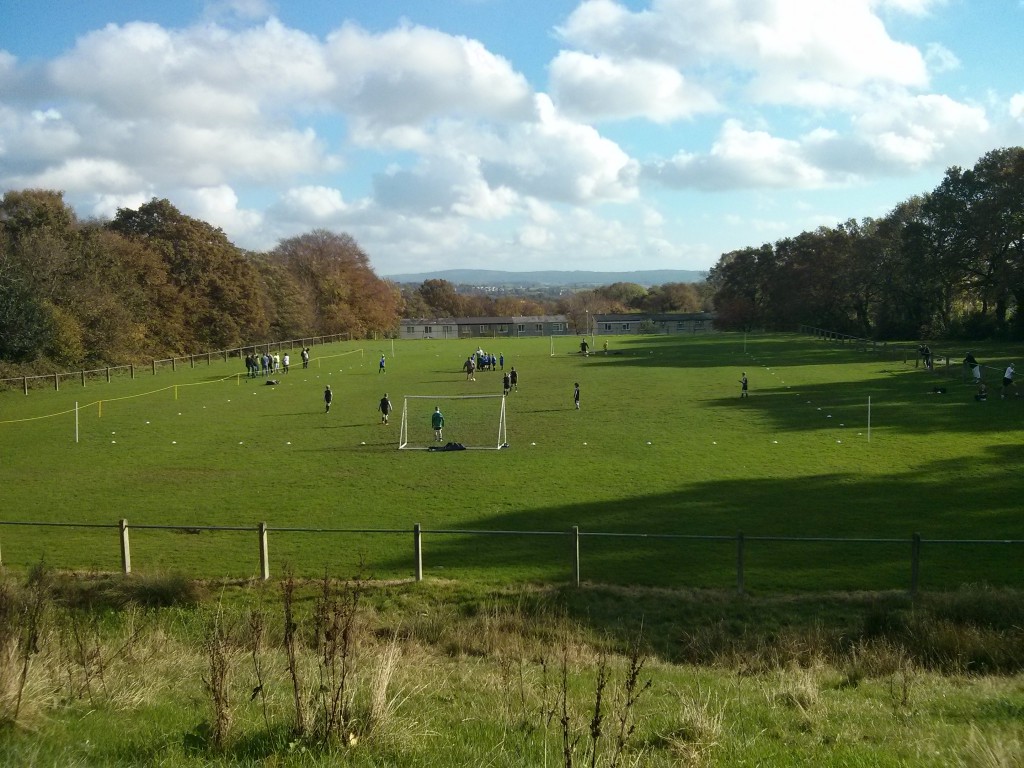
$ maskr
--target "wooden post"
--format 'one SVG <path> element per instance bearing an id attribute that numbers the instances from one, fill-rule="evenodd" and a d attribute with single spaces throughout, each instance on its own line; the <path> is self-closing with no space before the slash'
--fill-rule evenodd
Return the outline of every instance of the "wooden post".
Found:
<path id="1" fill-rule="evenodd" d="M 54 377 L 55 391 L 59 391 L 59 375 L 55 372 Z"/>
<path id="2" fill-rule="evenodd" d="M 28 396 L 28 378 L 26 375 L 23 379 L 24 394 Z"/>
<path id="3" fill-rule="evenodd" d="M 421 525 L 416 523 L 413 530 L 414 546 L 414 578 L 416 582 L 421 582 L 423 579 L 422 554 L 422 538 Z"/>
<path id="4" fill-rule="evenodd" d="M 152 370 L 155 377 L 156 374 L 156 362 L 155 358 L 152 362 Z"/>
<path id="5" fill-rule="evenodd" d="M 737 548 L 736 552 L 737 558 L 736 572 L 737 584 L 737 593 L 743 596 L 745 587 L 744 580 L 744 571 L 745 539 L 744 534 L 741 532 L 737 534 Z"/>
<path id="6" fill-rule="evenodd" d="M 212 353 L 207 352 L 207 359 L 208 365 L 212 365 Z"/>
<path id="7" fill-rule="evenodd" d="M 579 526 L 573 526 L 571 530 L 572 540 L 573 568 L 573 586 L 580 587 L 581 577 L 580 557 L 579 534 Z"/>
<path id="8" fill-rule="evenodd" d="M 110 382 L 110 368 L 108 365 L 106 368 L 106 380 L 109 385 Z"/>
<path id="9" fill-rule="evenodd" d="M 127 519 L 120 519 L 119 524 L 120 541 L 122 570 L 126 576 L 131 573 L 131 565 L 130 548 Z"/>
<path id="10" fill-rule="evenodd" d="M 129 365 L 130 369 L 130 376 L 133 381 L 135 378 L 135 370 L 134 363 L 133 363 Z"/>
<path id="11" fill-rule="evenodd" d="M 176 371 L 176 362 L 174 357 L 171 358 L 172 368 L 172 372 Z"/>
<path id="12" fill-rule="evenodd" d="M 261 580 L 268 581 L 270 577 L 269 567 L 268 544 L 268 531 L 266 522 L 260 522 L 258 527 L 260 568 Z"/>
<path id="13" fill-rule="evenodd" d="M 918 592 L 919 584 L 920 550 L 921 552 L 921 537 L 920 533 L 915 532 L 912 537 L 911 560 L 911 586 L 910 591 L 912 597 L 916 597 Z"/>

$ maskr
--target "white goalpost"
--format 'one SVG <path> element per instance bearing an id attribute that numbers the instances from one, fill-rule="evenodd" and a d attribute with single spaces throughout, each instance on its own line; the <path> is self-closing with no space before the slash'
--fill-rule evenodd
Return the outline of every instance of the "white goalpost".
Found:
<path id="1" fill-rule="evenodd" d="M 506 409 L 505 396 L 501 394 L 485 395 L 408 395 L 404 397 L 398 449 L 424 450 L 450 443 L 459 443 L 467 449 L 499 450 L 508 447 L 506 428 Z M 436 438 L 431 419 L 435 409 L 439 407 L 444 418 L 443 439 L 439 442 Z"/>

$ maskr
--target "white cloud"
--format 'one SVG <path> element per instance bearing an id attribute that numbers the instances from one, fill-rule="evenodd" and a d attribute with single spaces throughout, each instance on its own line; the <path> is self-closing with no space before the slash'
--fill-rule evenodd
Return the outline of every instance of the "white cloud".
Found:
<path id="1" fill-rule="evenodd" d="M 955 54 L 943 45 L 936 43 L 931 43 L 926 47 L 925 58 L 932 72 L 943 73 L 958 70 L 961 66 L 961 62 Z"/>
<path id="2" fill-rule="evenodd" d="M 965 146 L 976 146 L 980 155 L 991 126 L 982 108 L 963 104 L 943 95 L 926 94 L 894 99 L 879 103 L 871 110 L 858 117 L 857 128 L 878 154 L 881 160 L 889 166 L 915 168 L 927 163 L 941 163 L 952 159 L 952 152 L 962 153 Z"/>
<path id="3" fill-rule="evenodd" d="M 13 186 L 32 188 L 53 189 L 82 194 L 93 193 L 100 191 L 132 191 L 140 189 L 144 182 L 140 175 L 132 168 L 113 159 L 71 158 L 59 164 L 48 167 L 40 172 L 13 179 Z"/>
<path id="4" fill-rule="evenodd" d="M 1010 116 L 1020 121 L 1024 116 L 1024 92 L 1016 93 L 1010 98 L 1008 106 Z"/>
<path id="5" fill-rule="evenodd" d="M 573 51 L 562 51 L 550 65 L 552 95 L 561 110 L 569 116 L 585 120 L 595 119 L 645 117 L 657 123 L 666 123 L 717 109 L 718 105 L 714 96 L 706 89 L 688 82 L 678 70 L 663 63 L 640 59 L 615 59 L 605 56 L 595 56 Z"/>
<path id="6" fill-rule="evenodd" d="M 753 100 L 765 103 L 827 106 L 849 100 L 847 90 L 875 82 L 920 87 L 928 83 L 924 58 L 914 46 L 892 40 L 869 0 L 675 0 L 654 0 L 648 9 L 633 12 L 612 0 L 584 0 L 558 30 L 563 39 L 591 53 L 630 59 L 641 57 L 679 68 L 700 71 L 710 84 L 718 79 L 725 88 L 744 87 Z"/>
<path id="7" fill-rule="evenodd" d="M 353 24 L 346 24 L 327 38 L 327 49 L 331 67 L 337 78 L 334 97 L 338 106 L 348 112 L 357 123 L 353 128 L 359 143 L 374 144 L 380 131 L 399 126 L 417 126 L 440 117 L 460 117 L 464 119 L 515 120 L 530 117 L 531 90 L 525 79 L 504 59 L 489 52 L 479 42 L 420 27 L 403 27 L 374 35 Z"/>
<path id="8" fill-rule="evenodd" d="M 731 119 L 726 122 L 708 154 L 701 156 L 689 153 L 680 153 L 669 161 L 648 168 L 648 175 L 669 186 L 716 190 L 765 187 L 771 188 L 816 187 L 828 182 L 827 173 L 804 158 L 800 142 L 772 136 L 764 131 L 749 131 L 736 120 Z"/>
<path id="9" fill-rule="evenodd" d="M 240 208 L 238 196 L 232 188 L 226 185 L 188 189 L 175 196 L 175 200 L 183 212 L 221 228 L 226 232 L 237 233 L 239 240 L 247 240 L 258 233 L 262 225 L 263 217 L 261 213 Z"/>
<path id="10" fill-rule="evenodd" d="M 511 128 L 501 154 L 481 154 L 484 176 L 492 186 L 507 186 L 523 194 L 551 200 L 579 203 L 601 201 L 623 201 L 635 198 L 638 166 L 615 142 L 601 136 L 593 127 L 572 121 L 560 116 L 548 97 L 541 94 L 536 97 L 536 121 L 518 124 Z"/>

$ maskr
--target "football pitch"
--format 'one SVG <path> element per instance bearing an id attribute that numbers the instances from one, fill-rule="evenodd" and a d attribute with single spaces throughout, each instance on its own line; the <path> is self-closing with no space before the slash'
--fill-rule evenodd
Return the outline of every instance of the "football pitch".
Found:
<path id="1" fill-rule="evenodd" d="M 37 563 L 88 572 L 120 569 L 117 521 L 128 520 L 134 572 L 178 572 L 204 578 L 249 578 L 259 574 L 257 524 L 268 524 L 271 572 L 407 580 L 413 573 L 412 526 L 423 527 L 424 577 L 499 583 L 570 580 L 572 527 L 579 526 L 581 579 L 610 584 L 729 588 L 736 583 L 738 533 L 744 536 L 745 587 L 756 590 L 903 589 L 909 584 L 911 537 L 921 534 L 921 588 L 950 589 L 967 582 L 1022 586 L 1024 399 L 1000 400 L 995 380 L 989 402 L 974 402 L 972 388 L 878 353 L 794 335 L 719 334 L 683 337 L 643 336 L 596 338 L 587 357 L 578 353 L 578 338 L 358 341 L 315 347 L 309 368 L 248 380 L 242 360 L 215 361 L 104 381 L 62 382 L 60 390 L 0 391 L 1 521 L 86 524 L 105 527 L 0 526 L 0 555 L 6 568 L 25 569 Z M 420 447 L 431 444 L 430 414 L 440 406 L 445 416 L 444 441 L 497 449 L 502 398 L 456 398 L 467 395 L 502 395 L 502 371 L 479 371 L 469 381 L 461 365 L 476 348 L 504 357 L 504 369 L 518 371 L 518 387 L 504 400 L 505 449 L 457 451 L 398 450 L 403 409 Z M 386 392 L 395 408 L 383 425 L 377 404 Z M 742 374 L 750 380 L 749 398 L 739 397 Z M 323 392 L 330 385 L 334 403 L 326 413 Z M 580 385 L 580 409 L 572 402 L 575 383 Z"/>

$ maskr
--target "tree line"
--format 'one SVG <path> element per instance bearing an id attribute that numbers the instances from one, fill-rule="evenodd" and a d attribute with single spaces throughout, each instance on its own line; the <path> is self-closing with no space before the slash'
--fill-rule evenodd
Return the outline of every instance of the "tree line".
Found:
<path id="1" fill-rule="evenodd" d="M 698 309 L 701 300 L 694 286 L 669 285 L 646 289 L 638 285 L 620 284 L 552 299 L 460 293 L 451 282 L 430 279 L 418 286 L 399 286 L 375 275 L 367 255 L 350 235 L 321 230 L 284 240 L 268 252 L 250 252 L 233 245 L 221 229 L 181 213 L 168 200 L 154 199 L 136 209 L 120 209 L 111 221 L 80 221 L 57 190 L 8 191 L 0 201 L 0 376 L 61 367 L 119 365 L 153 358 L 240 347 L 268 341 L 340 334 L 361 338 L 396 334 L 401 317 L 453 317 L 560 314 L 585 313 L 644 309 L 661 311 Z"/>
<path id="2" fill-rule="evenodd" d="M 154 199 L 136 209 L 120 209 L 111 221 L 80 221 L 59 192 L 47 190 L 7 191 L 0 202 L 0 372 L 59 366 L 117 365 L 157 357 L 231 348 L 267 341 L 344 333 L 356 338 L 396 334 L 401 317 L 491 317 L 563 314 L 577 331 L 596 313 L 715 311 L 719 328 L 789 330 L 803 324 L 871 338 L 1024 338 L 1024 147 L 991 150 L 970 169 L 950 168 L 934 191 L 902 202 L 884 217 L 853 220 L 722 255 L 703 283 L 653 286 L 619 283 L 551 298 L 463 293 L 445 279 L 401 287 L 376 275 L 367 255 L 350 235 L 318 230 L 282 241 L 269 252 L 250 252 L 233 245 L 221 229 L 181 213 L 168 200 Z"/>
<path id="3" fill-rule="evenodd" d="M 348 333 L 355 338 L 393 331 L 403 302 L 397 287 L 376 276 L 367 256 L 350 236 L 320 230 L 282 241 L 268 253 L 250 253 L 233 245 L 219 228 L 180 213 L 169 201 L 155 199 L 135 209 L 121 209 L 110 222 L 79 221 L 58 191 L 32 190 L 7 192 L 0 203 L 0 366 L 123 364 L 147 358 L 233 348 L 262 341 Z"/>
<path id="4" fill-rule="evenodd" d="M 757 247 L 750 247 L 724 254 L 709 273 L 719 328 L 791 330 L 802 323 L 867 338 L 904 339 L 946 337 L 1020 339 L 1024 337 L 1024 147 L 1011 147 L 988 152 L 970 169 L 951 167 L 935 190 L 900 203 L 887 216 L 825 227 Z"/>

